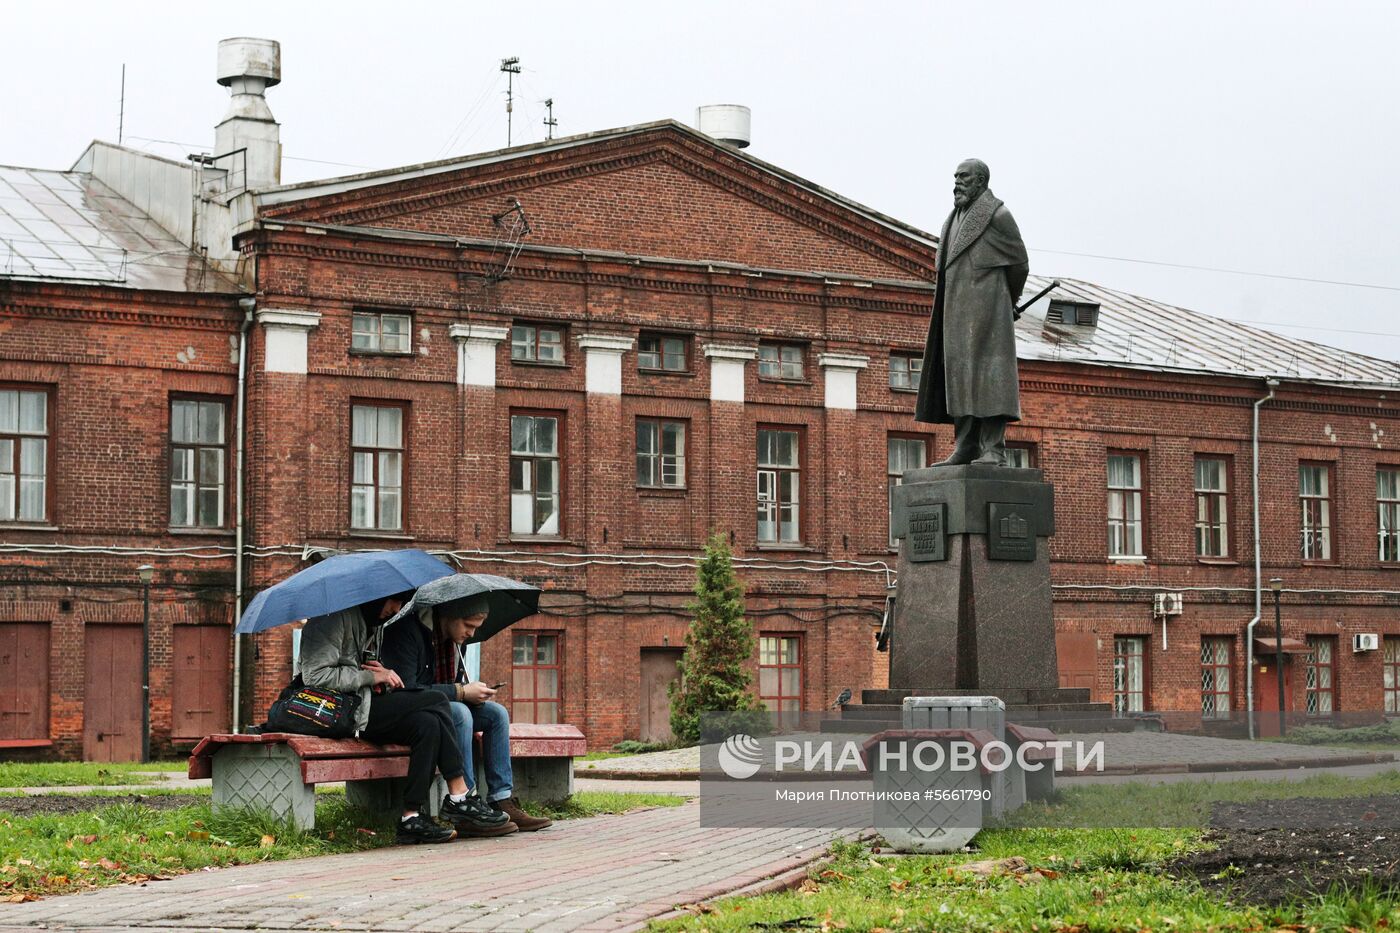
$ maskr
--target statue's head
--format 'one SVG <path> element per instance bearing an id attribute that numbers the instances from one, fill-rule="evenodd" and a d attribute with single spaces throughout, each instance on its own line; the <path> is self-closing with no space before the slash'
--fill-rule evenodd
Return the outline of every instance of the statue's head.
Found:
<path id="1" fill-rule="evenodd" d="M 990 170 L 985 163 L 977 159 L 968 159 L 960 163 L 955 171 L 954 204 L 959 209 L 963 209 L 975 201 L 989 185 Z"/>

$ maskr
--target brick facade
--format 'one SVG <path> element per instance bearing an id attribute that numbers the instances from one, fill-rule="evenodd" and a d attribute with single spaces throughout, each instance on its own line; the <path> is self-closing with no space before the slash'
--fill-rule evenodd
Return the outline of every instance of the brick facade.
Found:
<path id="1" fill-rule="evenodd" d="M 927 437 L 933 461 L 950 451 L 951 431 L 912 422 L 913 394 L 888 387 L 890 351 L 920 352 L 927 323 L 933 250 L 922 240 L 686 134 L 663 129 L 276 204 L 238 244 L 256 263 L 257 309 L 320 314 L 306 333 L 305 372 L 285 371 L 268 322 L 252 326 L 249 358 L 247 467 L 248 585 L 255 592 L 302 566 L 301 548 L 415 547 L 456 553 L 464 568 L 512 575 L 544 586 L 543 613 L 516 628 L 562 634 L 562 718 L 580 725 L 596 748 L 639 734 L 642 650 L 683 645 L 694 554 L 711 529 L 731 536 L 758 632 L 802 635 L 802 705 L 822 709 L 842 690 L 884 686 L 886 663 L 873 649 L 893 556 L 888 548 L 886 441 L 893 433 Z M 240 310 L 231 296 L 170 295 L 0 281 L 0 381 L 54 388 L 53 519 L 40 528 L 0 528 L 0 541 L 28 547 L 1 554 L 0 621 L 50 625 L 49 746 L 0 748 L 0 756 L 83 754 L 85 623 L 141 624 L 136 564 L 156 565 L 152 620 L 152 727 L 158 753 L 171 750 L 172 625 L 230 623 L 233 568 L 231 533 L 172 533 L 168 519 L 169 397 L 181 393 L 234 399 Z M 1023 421 L 1009 429 L 1012 441 L 1030 442 L 1057 495 L 1057 533 L 1051 543 L 1057 631 L 1091 658 L 1081 671 L 1099 700 L 1112 698 L 1114 635 L 1145 636 L 1148 709 L 1200 711 L 1200 637 L 1232 636 L 1231 709 L 1243 708 L 1244 625 L 1253 614 L 1250 419 L 1260 380 L 1048 362 L 1022 362 Z M 1387 449 L 1400 427 L 1384 392 L 1285 383 L 1261 414 L 1263 577 L 1283 576 L 1286 636 L 1335 635 L 1338 709 L 1381 708 L 1381 652 L 1351 653 L 1352 633 L 1400 634 L 1394 567 L 1376 561 L 1375 467 L 1400 463 Z M 406 412 L 404 526 L 393 534 L 351 529 L 351 407 L 400 404 Z M 559 536 L 542 539 L 510 533 L 510 415 L 522 412 L 557 414 L 561 421 L 562 519 Z M 801 542 L 760 546 L 755 517 L 756 431 L 763 425 L 800 431 Z M 1146 466 L 1147 560 L 1115 563 L 1106 556 L 1106 451 L 1139 451 Z M 493 385 L 460 379 L 466 353 L 453 332 L 524 321 L 564 329 L 564 366 L 512 362 L 509 337 L 496 344 Z M 1209 562 L 1194 557 L 1193 457 L 1204 452 L 1229 460 L 1230 556 Z M 1298 461 L 1333 463 L 1333 562 L 1303 566 L 1298 557 Z M 637 417 L 675 418 L 687 426 L 684 489 L 638 489 L 633 436 Z M 706 347 L 754 347 L 775 338 L 803 347 L 802 380 L 761 378 L 757 360 L 742 361 L 742 402 L 728 399 Z M 244 716 L 255 721 L 290 675 L 290 627 L 248 640 Z M 350 325 L 355 309 L 412 315 L 411 354 L 353 352 Z M 639 371 L 635 339 L 645 331 L 680 335 L 688 342 L 685 373 Z M 505 278 L 496 280 L 505 253 L 492 219 L 518 198 L 534 230 Z M 830 407 L 824 353 L 868 358 L 854 373 L 857 408 Z M 587 390 L 606 375 L 607 354 L 579 344 L 601 334 L 635 341 L 621 356 L 620 393 Z M 510 638 L 484 646 L 484 679 L 510 680 Z M 1184 612 L 1162 625 L 1151 611 L 1154 592 L 1184 592 Z M 1293 664 L 1295 706 L 1303 704 L 1302 659 Z M 77 546 L 150 550 L 80 555 Z"/>

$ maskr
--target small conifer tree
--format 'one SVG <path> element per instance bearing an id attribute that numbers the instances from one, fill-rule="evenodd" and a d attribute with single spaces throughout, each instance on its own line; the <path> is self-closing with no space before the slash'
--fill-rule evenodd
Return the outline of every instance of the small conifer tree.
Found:
<path id="1" fill-rule="evenodd" d="M 694 617 L 686 637 L 686 651 L 679 665 L 683 677 L 670 685 L 671 725 L 677 740 L 692 743 L 701 740 L 701 715 L 708 712 L 746 712 L 760 710 L 760 700 L 750 691 L 751 675 L 745 666 L 754 652 L 754 631 L 744 614 L 744 591 L 733 569 L 731 552 L 725 537 L 715 532 L 708 540 L 698 569 L 695 589 L 696 599 L 689 607 Z"/>

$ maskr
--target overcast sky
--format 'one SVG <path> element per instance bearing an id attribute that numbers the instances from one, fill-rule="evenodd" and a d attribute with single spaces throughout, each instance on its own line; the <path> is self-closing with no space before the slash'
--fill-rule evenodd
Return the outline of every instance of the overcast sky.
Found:
<path id="1" fill-rule="evenodd" d="M 744 103 L 753 108 L 753 154 L 913 225 L 937 232 L 951 203 L 951 172 L 960 158 L 979 156 L 993 168 L 992 188 L 1013 212 L 1032 251 L 1033 272 L 1075 277 L 1389 359 L 1400 359 L 1400 178 L 1400 66 L 1395 58 L 1400 6 L 1378 2 L 1032 2 L 1024 3 L 630 2 L 559 3 L 245 2 L 236 4 L 112 3 L 17 4 L 7 8 L 0 68 L 0 164 L 67 169 L 92 138 L 116 139 L 121 66 L 126 70 L 125 143 L 174 158 L 210 148 L 228 93 L 214 82 L 217 40 L 239 34 L 280 40 L 284 82 L 267 96 L 282 129 L 285 182 L 408 164 L 501 147 L 506 141 L 502 56 L 520 56 L 524 70 L 516 79 L 515 143 L 544 139 L 544 98 L 553 96 L 559 136 L 673 117 L 692 124 L 699 103 Z M 1267 276 L 1292 276 L 1381 287 L 1316 284 Z M 1201 271 L 1152 263 L 1237 270 L 1253 276 Z"/>

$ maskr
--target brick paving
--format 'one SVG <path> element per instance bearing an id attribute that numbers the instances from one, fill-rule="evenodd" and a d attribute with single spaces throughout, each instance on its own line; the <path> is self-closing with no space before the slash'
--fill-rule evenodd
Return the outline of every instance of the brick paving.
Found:
<path id="1" fill-rule="evenodd" d="M 701 828 L 698 803 L 678 807 L 560 822 L 543 832 L 433 846 L 407 847 L 193 873 L 143 886 L 125 886 L 17 905 L 0 905 L 0 933 L 37 928 L 92 933 L 103 931 L 263 930 L 268 931 L 616 931 L 633 929 L 676 906 L 720 895 L 794 869 L 822 855 L 833 834 L 830 830 Z"/>

